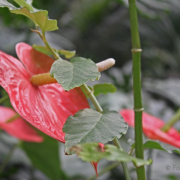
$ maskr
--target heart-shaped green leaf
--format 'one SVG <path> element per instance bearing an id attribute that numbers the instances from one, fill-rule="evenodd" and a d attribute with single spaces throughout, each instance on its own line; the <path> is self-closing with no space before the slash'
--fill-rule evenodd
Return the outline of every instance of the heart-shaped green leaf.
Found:
<path id="1" fill-rule="evenodd" d="M 79 157 L 84 161 L 97 162 L 101 159 L 103 158 L 108 160 L 111 161 L 130 162 L 130 161 L 133 162 L 136 167 L 138 167 L 144 165 L 148 165 L 152 163 L 152 160 L 144 160 L 136 158 L 127 154 L 126 152 L 119 149 L 116 146 L 112 145 L 105 145 L 104 148 L 99 147 L 99 144 L 97 143 L 89 143 L 85 144 L 81 144 L 76 146 L 74 146 L 70 150 L 76 152 L 78 156 Z"/>
<path id="2" fill-rule="evenodd" d="M 16 4 L 17 3 L 22 7 L 18 8 L 16 7 L 10 3 L 6 0 L 0 0 L 0 7 L 7 7 L 12 12 L 10 13 L 20 14 L 25 16 L 31 19 L 35 24 L 41 28 L 42 32 L 49 31 L 53 31 L 58 29 L 57 25 L 57 21 L 55 20 L 48 19 L 48 11 L 44 10 L 38 10 L 33 7 L 32 8 L 31 2 L 33 1 L 27 1 L 30 3 L 26 3 L 28 2 L 24 0 L 16 0 Z"/>
<path id="3" fill-rule="evenodd" d="M 51 68 L 50 72 L 51 74 L 65 90 L 69 91 L 69 90 L 80 86 L 85 83 L 89 80 L 95 80 L 95 79 L 100 77 L 100 74 L 96 65 L 92 60 L 80 57 L 74 57 L 76 58 L 72 58 L 70 62 L 63 60 L 58 60 L 54 62 Z"/>
<path id="4" fill-rule="evenodd" d="M 94 142 L 99 142 L 103 143 L 103 144 L 113 140 L 115 137 L 119 138 L 124 134 L 127 132 L 128 127 L 127 123 L 125 123 L 122 117 L 119 113 L 115 111 L 105 110 L 101 113 L 98 112 L 92 109 L 86 109 L 79 111 L 73 116 L 69 116 L 63 128 L 63 132 L 65 133 L 65 140 L 66 152 L 69 153 L 69 149 L 73 146 L 78 144 Z"/>

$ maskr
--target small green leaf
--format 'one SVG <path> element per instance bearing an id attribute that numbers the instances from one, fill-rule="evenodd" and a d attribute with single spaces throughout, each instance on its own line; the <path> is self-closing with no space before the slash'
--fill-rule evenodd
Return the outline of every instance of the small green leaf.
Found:
<path id="1" fill-rule="evenodd" d="M 51 179 L 56 180 L 62 179 L 63 173 L 62 169 L 60 169 L 59 150 L 59 148 L 58 141 L 57 141 L 46 135 L 42 133 L 41 132 L 41 136 L 43 136 L 44 140 L 42 143 L 36 143 L 26 142 L 22 142 L 21 147 L 25 152 L 30 159 L 34 167 L 35 167 L 40 170 Z"/>
<path id="2" fill-rule="evenodd" d="M 75 146 L 74 145 L 71 149 L 71 151 L 75 151 L 80 158 L 84 161 L 97 162 L 101 159 L 103 158 L 108 160 L 111 161 L 129 162 L 132 161 L 136 167 L 139 167 L 143 165 L 148 165 L 152 163 L 152 160 L 144 160 L 136 158 L 127 154 L 126 152 L 119 149 L 116 146 L 112 145 L 105 145 L 103 149 L 100 148 L 98 144 L 99 143 L 90 143 L 86 144 L 82 144 Z"/>
<path id="3" fill-rule="evenodd" d="M 49 55 L 53 55 L 51 53 L 46 46 L 35 45 L 34 43 L 33 47 L 34 49 L 44 54 Z"/>
<path id="4" fill-rule="evenodd" d="M 161 150 L 162 150 L 170 153 L 175 152 L 180 154 L 179 148 L 172 146 L 168 144 L 162 142 L 152 141 L 147 141 L 146 143 L 145 141 L 144 148 L 154 149 Z"/>
<path id="5" fill-rule="evenodd" d="M 101 94 L 102 93 L 103 94 L 112 93 L 116 92 L 117 89 L 116 88 L 113 84 L 103 83 L 105 84 L 97 84 L 93 86 L 94 91 L 94 95 L 97 96 Z"/>
<path id="6" fill-rule="evenodd" d="M 53 48 L 53 50 L 64 56 L 65 58 L 69 59 L 73 57 L 75 55 L 76 51 L 72 51 L 62 50 L 57 50 Z M 33 48 L 36 49 L 38 51 L 39 51 L 47 55 L 53 55 L 51 53 L 46 46 L 35 45 L 34 43 Z"/>
<path id="7" fill-rule="evenodd" d="M 69 59 L 73 57 L 76 53 L 76 51 L 72 51 L 62 50 L 58 50 L 58 53 L 62 55 L 66 58 Z"/>
<path id="8" fill-rule="evenodd" d="M 167 152 L 168 151 L 164 149 L 158 142 L 152 141 L 147 141 L 143 146 L 144 148 L 153 149 L 162 150 Z"/>
<path id="9" fill-rule="evenodd" d="M 80 57 L 74 57 L 76 58 L 72 58 L 70 62 L 63 60 L 56 60 L 53 64 L 50 71 L 51 75 L 52 76 L 53 76 L 64 89 L 65 90 L 69 91 L 69 90 L 80 86 L 85 83 L 89 80 L 95 80 L 95 79 L 100 77 L 100 74 L 96 65 L 92 60 Z"/>
<path id="10" fill-rule="evenodd" d="M 53 31 L 58 29 L 57 25 L 57 21 L 55 20 L 48 19 L 48 11 L 44 10 L 38 10 L 32 7 L 31 4 L 26 3 L 28 2 L 26 1 L 20 0 L 16 0 L 16 1 L 20 6 L 24 6 L 20 8 L 18 8 L 16 7 L 10 3 L 6 0 L 0 0 L 0 7 L 7 7 L 12 12 L 10 13 L 20 14 L 25 16 L 31 19 L 35 24 L 41 28 L 42 32 L 49 31 Z M 29 2 L 31 3 L 31 1 Z"/>
<path id="11" fill-rule="evenodd" d="M 34 11 L 34 8 L 32 7 L 32 0 L 28 0 L 28 3 L 25 0 L 14 0 L 18 5 L 22 7 L 27 7 L 29 11 L 32 11 L 33 12 Z M 28 4 L 29 3 L 29 4 Z"/>
<path id="12" fill-rule="evenodd" d="M 146 141 L 143 145 L 144 148 L 149 149 L 155 149 L 165 151 L 170 153 L 175 152 L 180 154 L 180 153 L 179 149 L 175 147 L 165 143 L 157 141 L 147 140 L 149 141 Z M 132 144 L 132 147 L 135 148 L 135 144 L 136 143 Z"/>
<path id="13" fill-rule="evenodd" d="M 73 146 L 78 144 L 94 142 L 99 142 L 103 143 L 103 144 L 113 140 L 115 137 L 119 138 L 124 134 L 127 132 L 128 127 L 127 123 L 125 123 L 122 117 L 119 113 L 115 111 L 105 110 L 102 113 L 102 114 L 92 109 L 86 109 L 79 111 L 73 116 L 69 116 L 63 128 L 63 132 L 65 133 L 65 137 L 66 143 L 65 141 L 66 150 L 69 154 L 69 149 Z"/>

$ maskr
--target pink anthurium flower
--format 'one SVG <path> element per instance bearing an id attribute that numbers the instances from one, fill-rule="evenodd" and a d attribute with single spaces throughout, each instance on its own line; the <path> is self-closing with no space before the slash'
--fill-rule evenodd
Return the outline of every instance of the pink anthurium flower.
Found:
<path id="1" fill-rule="evenodd" d="M 80 88 L 76 88 L 68 92 L 64 91 L 60 84 L 52 84 L 40 86 L 35 86 L 31 84 L 30 79 L 33 75 L 49 72 L 54 60 L 50 57 L 37 51 L 27 44 L 23 43 L 16 44 L 16 51 L 19 58 L 21 62 L 15 58 L 5 53 L 0 51 L 0 85 L 6 90 L 9 95 L 12 105 L 17 112 L 26 120 L 31 124 L 46 134 L 63 143 L 65 143 L 65 135 L 62 130 L 64 124 L 68 116 L 73 115 L 78 111 L 82 109 L 89 108 L 89 105 L 87 100 Z M 95 169 L 97 172 L 97 166 L 95 163 Z"/>
<path id="2" fill-rule="evenodd" d="M 1 129 L 5 131 L 12 136 L 24 141 L 33 142 L 42 142 L 43 140 L 44 139 L 40 136 L 38 134 L 34 128 L 30 126 L 27 122 L 20 117 L 19 117 L 15 119 L 11 122 L 8 122 L 6 121 L 16 115 L 16 112 L 13 110 L 9 108 L 5 107 L 0 107 L 0 129 Z"/>
<path id="3" fill-rule="evenodd" d="M 0 51 L 0 85 L 6 90 L 9 95 L 11 103 L 13 107 L 16 111 L 20 115 L 31 124 L 43 132 L 52 137 L 64 143 L 65 142 L 64 135 L 62 128 L 68 116 L 73 115 L 78 111 L 85 108 L 89 108 L 88 102 L 85 97 L 80 88 L 76 88 L 66 93 L 61 86 L 57 83 L 48 85 L 38 86 L 38 87 L 31 84 L 30 79 L 33 75 L 43 73 L 49 72 L 49 71 L 54 60 L 50 57 L 37 51 L 27 44 L 23 43 L 16 44 L 16 51 L 19 58 L 21 62 L 15 58 Z"/>
<path id="4" fill-rule="evenodd" d="M 180 134 L 175 128 L 171 127 L 168 131 L 169 132 L 164 132 L 160 129 L 164 126 L 165 122 L 158 118 L 148 114 L 144 112 L 143 115 L 143 131 L 145 135 L 149 138 L 153 140 L 158 140 L 176 147 L 180 148 Z M 134 111 L 130 109 L 124 109 L 120 111 L 120 113 L 124 119 L 128 124 L 130 126 L 134 127 Z"/>

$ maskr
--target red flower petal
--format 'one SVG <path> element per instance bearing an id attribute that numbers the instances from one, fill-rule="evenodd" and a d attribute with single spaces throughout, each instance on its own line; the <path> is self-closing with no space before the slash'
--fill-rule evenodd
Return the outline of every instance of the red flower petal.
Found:
<path id="1" fill-rule="evenodd" d="M 0 128 L 2 129 L 12 136 L 24 141 L 35 142 L 42 142 L 43 140 L 43 138 L 37 134 L 37 133 L 26 121 L 19 117 L 11 122 L 7 123 L 5 122 L 16 114 L 16 112 L 9 108 L 5 107 L 0 107 Z"/>
<path id="2" fill-rule="evenodd" d="M 65 142 L 64 137 L 64 133 L 62 132 L 62 128 L 68 116 L 73 115 L 80 109 L 89 108 L 87 100 L 82 92 L 79 87 L 68 92 L 65 92 L 59 84 L 54 84 L 36 87 L 31 84 L 29 80 L 30 76 L 27 72 L 22 64 L 16 59 L 0 51 L 0 84 L 8 93 L 10 97 L 11 103 L 15 110 L 26 120 L 34 126 L 48 135 L 62 142 Z M 30 70 L 29 65 L 27 66 Z"/>
<path id="3" fill-rule="evenodd" d="M 158 118 L 153 116 L 146 113 L 143 113 L 143 131 L 145 135 L 149 138 L 154 140 L 158 140 L 176 147 L 180 148 L 180 134 L 174 127 L 170 128 L 168 132 L 165 132 L 161 131 L 161 127 L 165 124 L 162 120 Z M 130 109 L 123 109 L 125 110 L 121 110 L 120 113 L 123 117 L 126 122 L 127 122 L 129 126 L 133 126 L 134 128 L 134 111 Z"/>
<path id="4" fill-rule="evenodd" d="M 49 72 L 52 64 L 53 64 L 54 61 L 55 60 L 50 57 L 38 51 L 37 51 L 29 45 L 25 43 L 18 43 L 16 46 L 16 51 L 19 58 L 22 62 L 26 68 L 26 69 L 31 76 L 37 74 Z"/>

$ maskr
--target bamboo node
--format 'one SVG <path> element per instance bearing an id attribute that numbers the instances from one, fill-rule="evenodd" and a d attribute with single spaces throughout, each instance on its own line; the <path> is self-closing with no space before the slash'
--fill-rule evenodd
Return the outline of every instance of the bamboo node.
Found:
<path id="1" fill-rule="evenodd" d="M 140 108 L 138 109 L 134 108 L 134 111 L 139 112 L 144 111 L 144 108 Z"/>
<path id="2" fill-rule="evenodd" d="M 142 49 L 138 48 L 140 49 L 136 48 L 134 48 L 130 50 L 132 51 L 130 52 L 135 53 L 142 52 Z"/>

